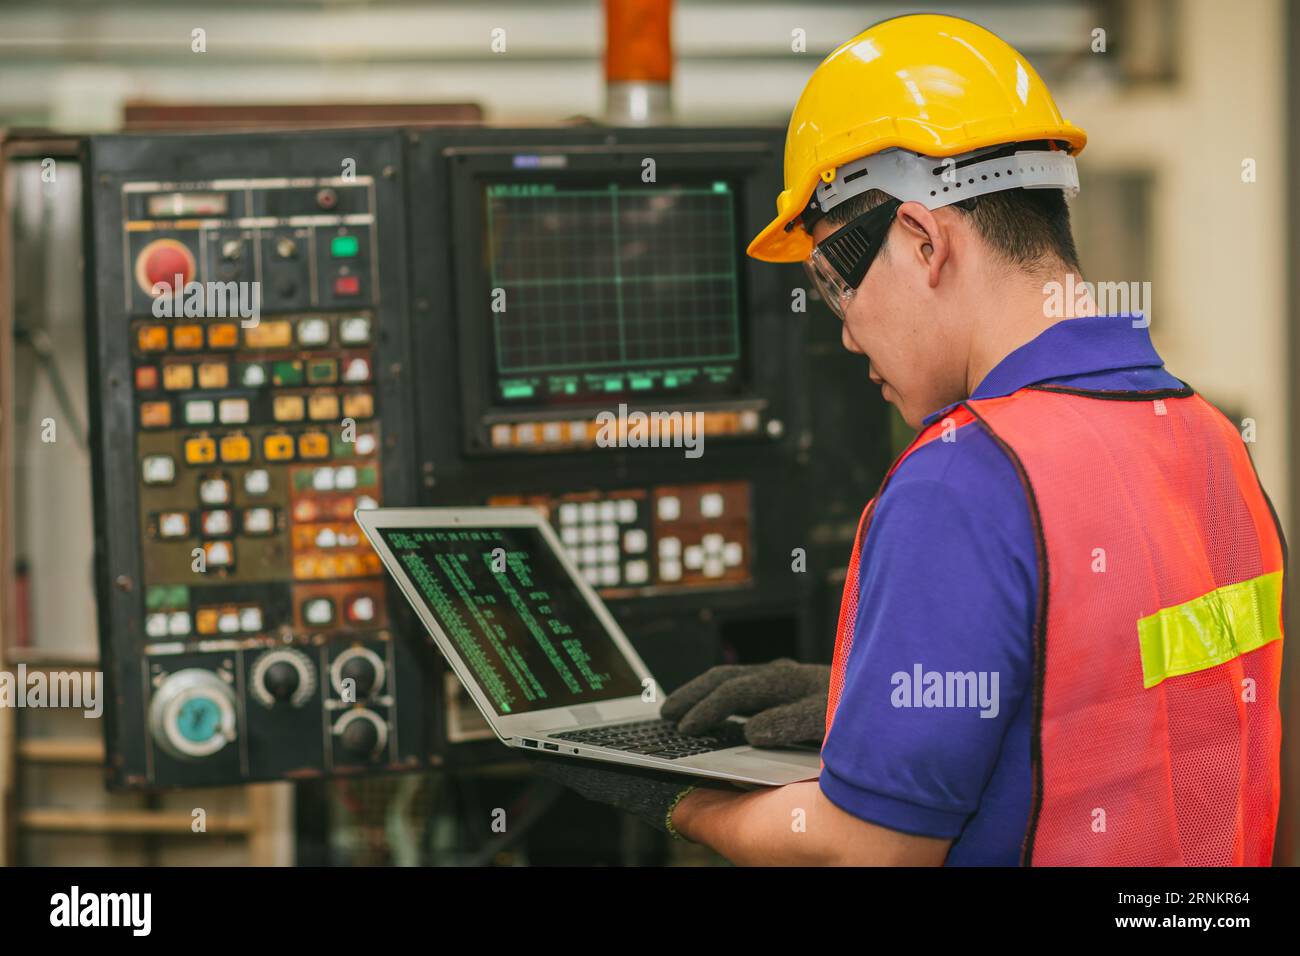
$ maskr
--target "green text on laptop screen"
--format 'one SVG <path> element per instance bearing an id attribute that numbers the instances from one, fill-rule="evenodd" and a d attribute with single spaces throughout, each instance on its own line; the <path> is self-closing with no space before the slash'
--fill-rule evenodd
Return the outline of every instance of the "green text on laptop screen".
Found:
<path id="1" fill-rule="evenodd" d="M 641 683 L 537 529 L 522 527 L 470 529 L 380 529 L 380 534 L 418 590 L 434 618 L 456 648 L 482 690 L 501 716 L 641 694 Z"/>

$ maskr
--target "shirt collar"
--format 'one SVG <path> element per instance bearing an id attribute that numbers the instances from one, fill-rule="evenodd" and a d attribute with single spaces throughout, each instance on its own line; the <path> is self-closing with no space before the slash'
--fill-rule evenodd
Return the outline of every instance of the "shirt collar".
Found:
<path id="1" fill-rule="evenodd" d="M 1106 315 L 1061 320 L 1006 356 L 988 373 L 971 394 L 971 400 L 1003 397 L 1030 385 L 1067 377 L 1127 368 L 1162 367 L 1164 363 L 1152 345 L 1147 325 L 1137 317 L 1126 315 Z M 927 416 L 923 424 L 930 425 L 961 403 L 953 403 Z"/>

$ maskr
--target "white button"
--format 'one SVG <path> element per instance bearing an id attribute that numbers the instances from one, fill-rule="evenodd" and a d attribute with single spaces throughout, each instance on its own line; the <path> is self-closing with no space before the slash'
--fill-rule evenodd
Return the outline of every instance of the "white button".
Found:
<path id="1" fill-rule="evenodd" d="M 230 490 L 229 483 L 224 479 L 205 479 L 200 483 L 199 494 L 201 502 L 208 505 L 217 505 L 229 503 L 230 497 Z"/>
<path id="2" fill-rule="evenodd" d="M 356 453 L 361 456 L 368 456 L 375 452 L 377 445 L 377 437 L 372 433 L 368 432 L 357 435 L 355 444 L 356 446 Z"/>
<path id="3" fill-rule="evenodd" d="M 600 571 L 598 567 L 593 566 L 587 568 L 583 571 L 583 575 L 588 584 L 595 586 L 599 586 L 600 580 Z"/>
<path id="4" fill-rule="evenodd" d="M 339 335 L 341 342 L 348 344 L 363 344 L 369 341 L 370 333 L 370 322 L 367 317 L 362 316 L 358 317 L 350 317 L 342 319 L 339 324 Z"/>
<path id="5" fill-rule="evenodd" d="M 165 613 L 152 613 L 146 616 L 145 628 L 147 637 L 152 638 L 158 638 L 167 636 L 168 630 L 168 615 Z"/>
<path id="6" fill-rule="evenodd" d="M 627 523 L 635 521 L 637 513 L 636 502 L 632 499 L 620 499 L 617 503 L 617 509 L 618 521 L 622 523 Z"/>
<path id="7" fill-rule="evenodd" d="M 600 541 L 609 543 L 617 542 L 619 538 L 618 526 L 615 523 L 612 522 L 599 526 L 599 531 Z"/>
<path id="8" fill-rule="evenodd" d="M 260 631 L 263 626 L 263 621 L 261 609 L 257 607 L 248 607 L 240 610 L 239 614 L 241 630 L 245 632 L 253 632 Z"/>
<path id="9" fill-rule="evenodd" d="M 565 525 L 576 524 L 579 518 L 579 508 L 577 504 L 569 502 L 560 505 L 559 510 L 559 517 L 560 523 Z"/>
<path id="10" fill-rule="evenodd" d="M 375 603 L 372 597 L 362 596 L 353 600 L 349 607 L 349 616 L 353 621 L 362 622 L 368 622 L 373 620 L 375 616 Z"/>
<path id="11" fill-rule="evenodd" d="M 626 551 L 631 554 L 637 554 L 642 553 L 646 550 L 647 544 L 647 535 L 644 529 L 636 528 L 626 530 L 623 537 L 623 546 Z"/>
<path id="12" fill-rule="evenodd" d="M 698 545 L 686 546 L 683 561 L 685 568 L 693 570 L 698 570 L 703 566 L 704 560 L 704 555 L 703 548 Z"/>
<path id="13" fill-rule="evenodd" d="M 587 437 L 588 425 L 587 421 L 572 421 L 568 423 L 569 433 L 570 442 L 585 443 Z"/>
<path id="14" fill-rule="evenodd" d="M 370 377 L 370 363 L 364 358 L 356 357 L 347 361 L 343 373 L 343 381 L 349 383 L 359 383 L 368 381 Z M 507 425 L 506 436 L 509 434 Z"/>
<path id="15" fill-rule="evenodd" d="M 517 427 L 515 435 L 517 443 L 521 445 L 530 445 L 535 443 L 536 439 L 536 429 L 534 425 L 530 424 L 522 424 Z"/>
<path id="16" fill-rule="evenodd" d="M 647 581 L 649 574 L 647 561 L 642 560 L 634 560 L 628 562 L 625 567 L 625 575 L 627 583 L 632 584 L 640 584 Z"/>
<path id="17" fill-rule="evenodd" d="M 572 526 L 563 527 L 561 534 L 564 544 L 569 546 L 578 545 L 580 538 L 579 529 Z"/>
<path id="18" fill-rule="evenodd" d="M 591 523 L 597 520 L 599 511 L 597 503 L 593 502 L 583 502 L 580 507 L 581 520 L 585 523 Z"/>
<path id="19" fill-rule="evenodd" d="M 221 536 L 230 534 L 232 526 L 231 513 L 225 510 L 203 512 L 202 519 L 202 526 L 204 534 L 208 536 Z"/>
<path id="20" fill-rule="evenodd" d="M 617 561 L 619 557 L 619 550 L 616 544 L 606 544 L 600 546 L 599 552 L 601 562 L 607 562 Z"/>
<path id="21" fill-rule="evenodd" d="M 261 364 L 249 364 L 244 367 L 241 378 L 243 386 L 250 387 L 259 387 L 266 383 L 266 370 Z"/>
<path id="22" fill-rule="evenodd" d="M 215 541 L 208 544 L 206 548 L 206 561 L 209 566 L 223 567 L 233 563 L 233 549 L 228 541 Z"/>
<path id="23" fill-rule="evenodd" d="M 681 542 L 679 538 L 673 537 L 667 537 L 659 540 L 658 547 L 658 553 L 661 558 L 676 558 L 680 556 L 681 552 Z"/>
<path id="24" fill-rule="evenodd" d="M 738 542 L 727 542 L 724 547 L 723 552 L 723 559 L 725 564 L 729 567 L 735 567 L 741 564 L 743 556 L 742 545 Z"/>
<path id="25" fill-rule="evenodd" d="M 144 483 L 152 485 L 172 483 L 175 476 L 175 466 L 174 461 L 170 456 L 162 455 L 152 455 L 145 458 L 142 464 L 142 474 Z"/>
<path id="26" fill-rule="evenodd" d="M 601 583 L 605 586 L 612 586 L 619 583 L 620 575 L 618 564 L 609 564 L 601 567 Z"/>
<path id="27" fill-rule="evenodd" d="M 719 577 L 723 575 L 724 571 L 724 564 L 720 557 L 713 556 L 709 556 L 704 563 L 704 574 L 708 577 Z"/>
<path id="28" fill-rule="evenodd" d="M 222 423 L 229 424 L 239 424 L 246 423 L 249 419 L 249 404 L 248 399 L 222 399 L 219 404 L 219 416 Z"/>
<path id="29" fill-rule="evenodd" d="M 593 546 L 587 546 L 582 548 L 581 553 L 581 562 L 584 564 L 595 564 L 599 559 L 599 551 L 597 547 Z"/>
<path id="30" fill-rule="evenodd" d="M 191 630 L 191 622 L 189 613 L 185 611 L 175 611 L 168 616 L 167 627 L 168 633 L 173 636 L 181 636 L 188 635 Z"/>
<path id="31" fill-rule="evenodd" d="M 246 473 L 244 477 L 244 490 L 251 495 L 262 495 L 268 493 L 270 484 L 269 472 L 263 469 L 256 469 Z"/>
<path id="32" fill-rule="evenodd" d="M 333 606 L 330 600 L 326 598 L 318 598 L 307 601 L 303 608 L 303 617 L 307 623 L 315 625 L 322 625 L 330 623 L 333 618 Z"/>
<path id="33" fill-rule="evenodd" d="M 189 513 L 182 512 L 168 512 L 159 516 L 159 535 L 163 538 L 181 538 L 189 536 Z"/>
<path id="34" fill-rule="evenodd" d="M 674 496 L 665 496 L 658 499 L 657 512 L 659 519 L 666 521 L 676 520 L 680 515 L 680 502 L 678 498 Z"/>
<path id="35" fill-rule="evenodd" d="M 320 345 L 328 343 L 330 336 L 330 329 L 329 324 L 326 320 L 318 318 L 309 318 L 300 321 L 297 327 L 298 341 L 304 345 Z"/>
<path id="36" fill-rule="evenodd" d="M 185 403 L 184 417 L 188 424 L 209 424 L 215 420 L 215 404 L 209 400 L 193 400 Z"/>
<path id="37" fill-rule="evenodd" d="M 356 467 L 349 465 L 338 467 L 335 472 L 335 487 L 342 490 L 350 490 L 356 487 L 357 481 L 357 472 Z"/>
<path id="38" fill-rule="evenodd" d="M 511 426 L 504 424 L 499 424 L 492 427 L 491 432 L 491 444 L 495 447 L 507 447 L 511 444 L 512 432 Z"/>
<path id="39" fill-rule="evenodd" d="M 715 518 L 721 516 L 724 510 L 724 499 L 722 494 L 714 492 L 703 495 L 700 500 L 700 508 L 702 516 L 708 518 Z"/>
<path id="40" fill-rule="evenodd" d="M 338 545 L 338 537 L 336 532 L 331 528 L 325 527 L 318 532 L 315 539 L 315 543 L 318 548 L 332 548 Z"/>
<path id="41" fill-rule="evenodd" d="M 682 575 L 681 565 L 675 560 L 661 560 L 659 567 L 659 576 L 663 581 L 672 582 L 679 580 Z"/>
<path id="42" fill-rule="evenodd" d="M 551 422 L 544 425 L 542 431 L 543 442 L 547 444 L 556 444 L 560 442 L 562 437 L 562 429 L 560 424 Z"/>
<path id="43" fill-rule="evenodd" d="M 759 413 L 753 410 L 746 410 L 741 412 L 739 425 L 742 432 L 752 433 L 757 431 L 759 426 Z"/>
<path id="44" fill-rule="evenodd" d="M 721 534 L 713 533 L 703 535 L 702 544 L 705 552 L 711 555 L 717 554 L 721 554 L 724 544 L 724 539 Z"/>
<path id="45" fill-rule="evenodd" d="M 599 519 L 602 521 L 611 522 L 616 520 L 617 512 L 617 503 L 610 500 L 600 502 L 599 509 Z"/>
<path id="46" fill-rule="evenodd" d="M 240 629 L 240 617 L 238 612 L 232 611 L 219 614 L 218 622 L 218 630 L 223 634 L 237 633 Z"/>
<path id="47" fill-rule="evenodd" d="M 312 486 L 314 490 L 321 491 L 332 491 L 335 487 L 335 477 L 334 470 L 330 468 L 317 468 L 312 475 Z"/>
<path id="48" fill-rule="evenodd" d="M 357 510 L 371 510 L 378 507 L 378 503 L 373 497 L 366 495 L 356 497 L 355 504 Z"/>
<path id="49" fill-rule="evenodd" d="M 595 525 L 586 525 L 581 528 L 581 539 L 584 544 L 596 544 L 599 540 L 599 528 Z"/>

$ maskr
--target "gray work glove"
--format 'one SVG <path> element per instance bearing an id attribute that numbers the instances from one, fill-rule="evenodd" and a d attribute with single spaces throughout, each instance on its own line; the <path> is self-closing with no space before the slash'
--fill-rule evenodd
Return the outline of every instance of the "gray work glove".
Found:
<path id="1" fill-rule="evenodd" d="M 683 775 L 645 770 L 624 765 L 616 768 L 597 762 L 575 758 L 530 755 L 525 755 L 531 767 L 538 775 L 567 787 L 586 799 L 607 804 L 636 816 L 658 830 L 680 837 L 669 823 L 671 813 L 681 798 L 704 782 Z"/>
<path id="2" fill-rule="evenodd" d="M 726 665 L 714 667 L 689 682 L 670 695 L 661 706 L 661 717 L 677 723 L 682 734 L 703 735 L 719 727 L 730 716 L 752 715 L 744 727 L 745 737 L 751 745 L 758 747 L 778 747 L 821 742 L 824 734 L 831 668 L 827 665 L 801 664 L 789 659 L 780 659 L 759 665 Z"/>

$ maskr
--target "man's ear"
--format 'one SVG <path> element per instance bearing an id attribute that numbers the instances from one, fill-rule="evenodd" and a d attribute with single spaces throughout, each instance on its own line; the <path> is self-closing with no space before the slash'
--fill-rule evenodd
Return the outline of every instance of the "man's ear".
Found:
<path id="1" fill-rule="evenodd" d="M 899 206 L 896 217 L 904 233 L 903 239 L 909 254 L 915 256 L 917 263 L 927 269 L 929 286 L 933 288 L 938 285 L 940 274 L 951 252 L 952 242 L 948 224 L 920 202 L 910 201 Z"/>

